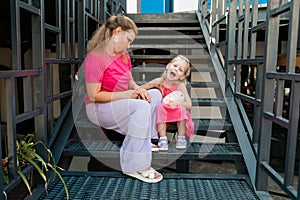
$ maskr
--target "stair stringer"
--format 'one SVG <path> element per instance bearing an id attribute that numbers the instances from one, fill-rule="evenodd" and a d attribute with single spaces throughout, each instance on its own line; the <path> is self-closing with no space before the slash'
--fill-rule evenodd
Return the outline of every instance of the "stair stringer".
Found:
<path id="1" fill-rule="evenodd" d="M 257 161 L 254 149 L 253 149 L 246 132 L 235 102 L 234 97 L 226 97 L 226 92 L 230 92 L 231 94 L 230 87 L 225 85 L 226 81 L 226 76 L 224 71 L 221 67 L 225 64 L 221 62 L 218 58 L 217 51 L 219 50 L 211 41 L 209 31 L 206 26 L 201 23 L 201 13 L 197 12 L 197 16 L 199 21 L 199 24 L 202 30 L 206 43 L 209 48 L 208 49 L 218 80 L 223 94 L 228 111 L 230 120 L 232 121 L 234 131 L 236 135 L 238 142 L 240 146 L 244 161 L 247 168 L 250 179 L 254 189 L 255 189 L 255 181 Z"/>

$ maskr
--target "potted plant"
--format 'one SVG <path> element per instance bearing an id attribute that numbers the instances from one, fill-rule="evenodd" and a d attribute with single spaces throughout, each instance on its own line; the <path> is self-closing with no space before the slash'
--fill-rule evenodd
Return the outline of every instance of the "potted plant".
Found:
<path id="1" fill-rule="evenodd" d="M 63 170 L 57 166 L 55 160 L 51 151 L 46 146 L 42 141 L 35 141 L 35 137 L 34 133 L 30 133 L 16 142 L 17 150 L 17 160 L 18 174 L 26 186 L 31 196 L 32 194 L 31 188 L 26 175 L 22 171 L 23 168 L 30 165 L 34 167 L 38 175 L 42 178 L 45 183 L 45 190 L 47 190 L 48 182 L 47 177 L 45 173 L 50 169 L 53 170 L 54 174 L 58 176 L 62 183 L 63 183 L 66 194 L 66 198 L 69 199 L 68 189 L 66 185 L 64 180 L 58 170 Z M 36 152 L 36 146 L 40 146 L 47 151 L 47 159 L 45 159 Z M 4 174 L 3 176 L 3 181 L 7 181 Z M 2 159 L 2 163 L 5 162 L 5 165 L 7 160 Z"/>

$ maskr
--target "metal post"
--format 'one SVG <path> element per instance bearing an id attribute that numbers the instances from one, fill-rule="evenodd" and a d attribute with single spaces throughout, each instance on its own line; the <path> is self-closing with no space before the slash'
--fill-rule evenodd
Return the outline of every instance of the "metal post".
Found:
<path id="1" fill-rule="evenodd" d="M 226 50 L 226 58 L 225 62 L 226 74 L 226 80 L 233 79 L 234 71 L 234 65 L 229 65 L 229 61 L 234 59 L 235 57 L 235 46 L 236 22 L 236 4 L 237 0 L 231 0 L 230 3 L 229 14 L 228 18 L 227 33 L 227 40 L 228 44 Z M 229 95 L 233 95 L 231 94 L 226 94 Z"/>

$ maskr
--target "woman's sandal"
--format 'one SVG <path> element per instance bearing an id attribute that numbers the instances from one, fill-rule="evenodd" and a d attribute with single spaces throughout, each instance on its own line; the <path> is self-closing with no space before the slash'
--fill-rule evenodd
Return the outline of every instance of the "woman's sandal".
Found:
<path id="1" fill-rule="evenodd" d="M 140 180 L 144 182 L 151 183 L 156 183 L 162 180 L 163 178 L 162 174 L 161 174 L 151 167 L 150 169 L 142 173 L 137 172 L 126 174 L 127 175 Z M 155 176 L 155 174 L 158 175 L 160 176 Z"/>

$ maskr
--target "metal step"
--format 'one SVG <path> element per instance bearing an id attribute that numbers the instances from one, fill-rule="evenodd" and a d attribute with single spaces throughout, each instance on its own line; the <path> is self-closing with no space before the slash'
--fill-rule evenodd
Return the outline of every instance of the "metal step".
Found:
<path id="1" fill-rule="evenodd" d="M 162 151 L 157 152 L 153 152 L 152 157 L 153 160 L 169 160 L 171 159 L 178 160 L 176 159 L 191 160 L 241 160 L 242 158 L 241 152 L 239 146 L 234 143 L 205 143 L 193 142 L 188 145 L 187 149 L 183 150 L 177 150 L 175 147 L 175 143 L 172 141 L 169 145 L 169 150 L 164 152 Z M 121 141 L 99 140 L 73 140 L 68 143 L 65 147 L 64 151 L 63 156 L 91 156 L 99 158 L 119 158 L 119 151 L 122 143 Z"/>
<path id="2" fill-rule="evenodd" d="M 204 39 L 203 35 L 187 35 L 180 33 L 176 31 L 175 33 L 174 31 L 167 34 L 166 33 L 162 34 L 159 34 L 155 35 L 151 33 L 149 35 L 146 31 L 142 34 L 138 34 L 136 38 L 132 44 L 196 44 L 200 42 L 203 42 L 204 44 Z"/>
<path id="3" fill-rule="evenodd" d="M 153 184 L 146 183 L 122 174 L 119 172 L 63 172 L 63 177 L 69 190 L 69 199 L 152 199 L 217 199 L 221 200 L 226 199 L 243 199 L 252 200 L 259 199 L 259 197 L 252 188 L 247 176 L 243 175 L 223 175 L 219 174 L 213 175 L 189 174 L 168 174 L 164 173 L 164 178 L 161 182 Z M 37 191 L 34 191 L 33 196 L 28 197 L 31 199 L 49 200 L 56 199 L 65 199 L 65 191 L 59 178 L 57 178 L 49 184 L 47 192 L 42 188 Z"/>
<path id="4" fill-rule="evenodd" d="M 161 73 L 165 70 L 166 66 L 167 65 L 152 63 L 146 63 L 140 66 L 134 67 L 133 66 L 132 73 L 157 73 L 157 72 Z M 213 68 L 209 67 L 210 68 L 203 68 L 191 66 L 191 72 L 215 72 Z"/>
<path id="5" fill-rule="evenodd" d="M 189 82 L 189 87 L 198 88 L 204 88 L 202 87 L 209 88 L 219 88 L 219 83 L 211 82 L 191 82 L 190 84 Z M 139 85 L 141 85 L 148 82 L 146 81 L 137 81 L 135 82 Z M 158 77 L 160 76 L 155 76 Z"/>
<path id="6" fill-rule="evenodd" d="M 171 49 L 188 49 L 186 50 L 193 49 L 205 49 L 207 48 L 206 44 L 202 44 L 198 43 L 199 44 L 132 44 L 130 47 L 130 49 L 134 50 L 137 49 L 164 49 L 162 50 Z"/>
<path id="7" fill-rule="evenodd" d="M 155 26 L 157 27 L 142 27 L 138 28 L 139 33 L 140 32 L 155 31 L 181 31 L 179 32 L 184 31 L 192 31 L 196 32 L 194 31 L 202 32 L 201 28 L 199 27 L 201 26 L 180 26 L 170 27 L 162 26 L 164 27 L 159 27 Z"/>
<path id="8" fill-rule="evenodd" d="M 199 130 L 203 131 L 208 130 L 232 130 L 233 127 L 231 121 L 228 119 L 193 119 L 193 120 L 195 124 L 195 130 L 199 129 Z M 209 106 L 207 105 L 216 106 L 221 106 L 221 108 L 224 104 L 224 100 L 223 99 L 197 98 L 192 98 L 192 102 L 193 106 Z M 79 116 L 75 123 L 76 128 L 89 128 L 87 127 L 100 129 L 100 127 L 90 122 L 87 117 L 85 113 L 83 113 L 82 116 Z"/>
<path id="9" fill-rule="evenodd" d="M 175 23 L 199 23 L 198 20 L 197 16 L 195 12 L 188 13 L 184 12 L 186 13 L 166 13 L 162 15 L 163 14 L 127 14 L 135 23 L 140 24 L 145 24 L 143 25 L 150 23 L 163 24 L 164 26 L 168 25 Z"/>
<path id="10" fill-rule="evenodd" d="M 166 35 L 168 34 L 162 35 L 156 35 L 138 34 L 134 41 L 135 42 L 139 40 L 155 40 L 153 41 L 162 40 L 168 40 L 173 39 L 171 40 L 186 39 L 195 39 L 193 40 L 200 39 L 204 39 L 204 36 L 202 35 L 188 35 L 180 34 Z"/>
<path id="11" fill-rule="evenodd" d="M 144 67 L 148 64 L 160 64 L 160 67 L 164 67 L 165 68 L 168 63 L 177 55 L 180 54 L 185 56 L 191 60 L 191 67 L 201 65 L 198 63 L 202 63 L 203 67 L 201 68 L 209 68 L 204 65 L 208 66 L 210 62 L 210 57 L 205 49 L 201 49 L 196 51 L 201 51 L 204 53 L 201 55 L 189 55 L 190 53 L 185 50 L 183 51 L 185 52 L 170 52 L 169 50 L 149 49 L 135 49 L 130 52 L 130 55 L 133 67 L 141 66 Z M 153 55 L 154 50 L 156 53 L 159 52 L 162 54 L 158 55 Z"/>
<path id="12" fill-rule="evenodd" d="M 224 100 L 225 99 L 219 99 L 203 98 L 191 98 L 192 104 L 192 106 L 226 106 L 226 104 Z"/>
<path id="13" fill-rule="evenodd" d="M 144 60 L 142 61 L 151 60 L 166 60 L 168 62 L 176 56 L 177 55 L 138 55 L 132 54 L 134 55 L 130 55 L 131 59 L 134 60 Z M 184 55 L 192 62 L 194 60 L 210 60 L 210 56 L 208 53 L 204 55 Z M 129 52 L 131 52 L 130 50 Z"/>
<path id="14" fill-rule="evenodd" d="M 201 131 L 216 130 L 233 130 L 233 126 L 230 120 L 228 119 L 193 119 L 193 120 L 195 127 L 195 134 L 197 134 L 197 131 Z"/>

